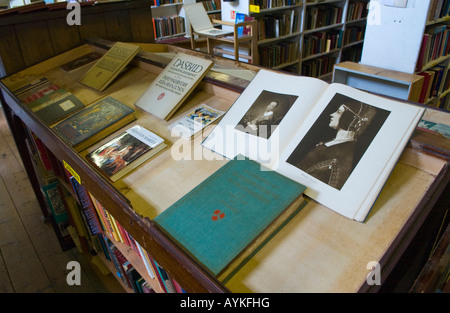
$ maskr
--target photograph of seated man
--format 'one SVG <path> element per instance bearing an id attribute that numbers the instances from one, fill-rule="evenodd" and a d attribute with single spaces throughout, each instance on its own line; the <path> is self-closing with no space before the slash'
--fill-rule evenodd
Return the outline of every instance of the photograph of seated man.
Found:
<path id="1" fill-rule="evenodd" d="M 278 93 L 263 90 L 246 113 L 239 122 L 235 128 L 235 129 L 240 130 L 253 135 L 268 139 L 274 131 L 293 104 L 297 100 L 298 96 Z"/>

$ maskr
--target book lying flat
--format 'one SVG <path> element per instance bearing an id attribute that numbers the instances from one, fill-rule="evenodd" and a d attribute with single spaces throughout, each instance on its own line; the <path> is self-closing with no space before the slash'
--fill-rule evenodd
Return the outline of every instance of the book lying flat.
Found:
<path id="1" fill-rule="evenodd" d="M 115 131 L 121 128 L 136 119 L 134 115 L 134 110 L 111 96 L 108 96 L 93 104 L 87 107 L 59 123 L 53 127 L 57 135 L 77 151 L 81 151 Z"/>
<path id="2" fill-rule="evenodd" d="M 166 145 L 163 139 L 152 132 L 138 125 L 135 125 L 107 142 L 86 155 L 87 160 L 103 173 L 106 176 L 113 181 L 115 181 L 124 176 L 163 149 Z"/>
<path id="3" fill-rule="evenodd" d="M 80 82 L 85 85 L 102 92 L 122 71 L 132 60 L 142 48 L 136 45 L 120 42 L 116 42 L 88 71 L 82 78 Z"/>
<path id="4" fill-rule="evenodd" d="M 192 28 L 193 28 L 194 32 L 208 36 L 213 36 L 213 37 L 225 35 L 233 33 L 233 31 L 219 29 L 214 27 L 202 3 L 198 1 L 198 3 L 189 4 L 185 4 L 183 7 L 186 17 L 191 24 Z"/>
<path id="5" fill-rule="evenodd" d="M 188 113 L 187 115 L 183 116 L 168 126 L 172 136 L 179 136 L 189 141 L 194 135 L 198 133 L 206 127 L 221 117 L 225 112 L 213 108 L 205 104 L 201 104 Z"/>
<path id="6" fill-rule="evenodd" d="M 305 202 L 302 194 L 305 187 L 275 172 L 266 169 L 256 162 L 243 157 L 239 156 L 227 163 L 174 204 L 159 215 L 154 220 L 194 258 L 203 265 L 222 282 L 226 281 L 238 270 L 304 206 Z"/>
<path id="7" fill-rule="evenodd" d="M 178 53 L 145 91 L 137 101 L 135 105 L 140 108 L 162 119 L 169 119 L 183 102 L 195 88 L 206 74 L 213 64 L 211 60 L 206 59 L 182 53 Z"/>
<path id="8" fill-rule="evenodd" d="M 329 84 L 319 79 L 272 72 L 261 70 L 205 140 L 203 146 L 231 160 L 238 154 L 242 154 L 306 186 L 305 194 L 327 207 L 351 219 L 363 221 L 372 207 L 384 184 L 409 140 L 424 111 L 423 108 L 405 102 L 392 100 L 337 83 Z"/>
<path id="9" fill-rule="evenodd" d="M 39 118 L 47 125 L 55 123 L 84 108 L 85 106 L 75 95 L 54 83 L 43 77 L 28 84 L 14 91 L 14 93 L 21 102 L 33 112 Z"/>

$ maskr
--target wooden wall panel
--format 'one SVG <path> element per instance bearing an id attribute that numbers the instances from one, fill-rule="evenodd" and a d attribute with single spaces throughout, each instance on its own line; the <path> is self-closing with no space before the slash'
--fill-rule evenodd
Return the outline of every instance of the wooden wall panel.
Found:
<path id="1" fill-rule="evenodd" d="M 8 73 L 16 72 L 25 67 L 25 64 L 22 56 L 22 52 L 18 43 L 16 35 L 13 26 L 2 26 L 0 29 L 1 38 L 0 43 L 0 52 L 1 60 L 3 64 L 3 71 L 0 70 L 0 75 L 4 76 Z"/>
<path id="2" fill-rule="evenodd" d="M 0 75 L 3 76 L 11 74 L 82 44 L 86 38 L 100 38 L 112 41 L 122 41 L 148 43 L 154 43 L 151 7 L 152 0 L 137 0 L 135 1 L 122 1 L 82 6 L 81 11 L 81 26 L 69 26 L 65 20 L 69 11 L 62 7 L 58 9 L 50 10 L 43 9 L 26 13 L 5 15 L 0 20 Z"/>
<path id="3" fill-rule="evenodd" d="M 77 25 L 68 25 L 65 17 L 47 21 L 48 27 L 49 30 L 53 31 L 49 32 L 53 48 L 55 54 L 59 54 L 74 48 L 82 44 L 82 41 L 80 37 L 80 33 Z"/>
<path id="4" fill-rule="evenodd" d="M 119 11 L 105 12 L 105 23 L 107 31 L 108 39 L 112 41 L 132 41 L 132 37 L 130 21 L 129 10 L 125 10 L 123 11 Z"/>
<path id="5" fill-rule="evenodd" d="M 15 30 L 20 48 L 22 52 L 25 67 L 30 66 L 55 55 L 53 49 L 49 32 L 46 21 L 38 21 L 35 22 L 19 24 L 15 26 Z"/>

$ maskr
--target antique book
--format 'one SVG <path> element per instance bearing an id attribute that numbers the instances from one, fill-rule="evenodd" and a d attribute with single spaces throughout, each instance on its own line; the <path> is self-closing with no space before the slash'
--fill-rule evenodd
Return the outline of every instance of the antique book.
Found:
<path id="1" fill-rule="evenodd" d="M 67 144 L 71 146 L 77 151 L 81 151 L 115 131 L 121 128 L 136 119 L 134 115 L 134 110 L 111 96 L 108 96 L 93 104 L 64 120 L 53 127 L 56 132 Z"/>
<path id="2" fill-rule="evenodd" d="M 364 221 L 424 112 L 423 108 L 415 105 L 378 96 L 338 83 L 329 84 L 319 79 L 272 72 L 261 70 L 204 141 L 203 146 L 231 160 L 238 154 L 242 154 L 306 186 L 305 194 L 325 206 L 351 219 L 358 221 Z"/>
<path id="3" fill-rule="evenodd" d="M 178 53 L 151 84 L 137 101 L 136 106 L 162 119 L 168 120 L 175 112 L 178 108 L 194 89 L 214 63 L 210 60 L 182 53 Z"/>
<path id="4" fill-rule="evenodd" d="M 275 172 L 266 169 L 256 162 L 240 155 L 227 163 L 174 204 L 157 216 L 154 221 L 159 225 L 195 259 L 202 264 L 215 276 L 224 283 L 237 271 L 304 206 L 305 202 L 303 196 L 304 186 Z"/>
<path id="5" fill-rule="evenodd" d="M 47 79 L 46 77 L 43 77 L 15 90 L 14 93 L 19 100 L 47 125 L 55 123 L 84 108 L 85 106 L 75 95 Z"/>
<path id="6" fill-rule="evenodd" d="M 141 48 L 136 45 L 120 42 L 116 42 L 88 71 L 81 79 L 81 83 L 94 89 L 102 91 L 118 76 L 137 54 Z"/>
<path id="7" fill-rule="evenodd" d="M 102 173 L 111 180 L 115 181 L 127 174 L 163 149 L 166 145 L 163 139 L 152 132 L 139 125 L 135 125 L 107 142 L 86 155 L 87 160 Z"/>
<path id="8" fill-rule="evenodd" d="M 220 110 L 215 109 L 205 104 L 201 104 L 195 108 L 186 115 L 183 116 L 167 127 L 171 132 L 172 136 L 179 136 L 187 140 L 191 139 L 194 135 L 198 133 L 203 129 L 221 117 L 225 112 Z"/>
<path id="9" fill-rule="evenodd" d="M 199 3 L 187 4 L 183 5 L 183 9 L 185 13 L 187 19 L 190 23 L 193 29 L 196 33 L 208 36 L 212 36 L 215 37 L 233 33 L 233 30 L 225 30 L 219 29 L 214 27 L 202 3 L 198 2 Z"/>

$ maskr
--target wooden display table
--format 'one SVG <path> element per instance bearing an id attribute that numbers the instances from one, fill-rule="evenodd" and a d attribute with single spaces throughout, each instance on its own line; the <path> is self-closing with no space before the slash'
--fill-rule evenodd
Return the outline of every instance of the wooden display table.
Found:
<path id="1" fill-rule="evenodd" d="M 427 216 L 436 213 L 433 208 L 450 180 L 448 159 L 437 157 L 409 147 L 405 151 L 381 193 L 365 223 L 360 223 L 347 219 L 311 200 L 307 206 L 224 286 L 172 242 L 151 220 L 158 215 L 227 162 L 219 156 L 203 148 L 200 140 L 187 141 L 171 136 L 167 126 L 196 105 L 204 103 L 219 109 L 227 110 L 259 69 L 216 57 L 216 65 L 172 119 L 166 122 L 136 108 L 137 122 L 167 140 L 168 148 L 118 182 L 112 183 L 103 178 L 85 161 L 84 156 L 92 147 L 79 154 L 62 142 L 52 129 L 42 123 L 12 95 L 11 90 L 23 82 L 42 75 L 70 91 L 85 103 L 91 103 L 106 95 L 111 95 L 131 107 L 162 69 L 158 64 L 168 55 L 177 51 L 193 53 L 183 49 L 159 45 L 141 45 L 146 50 L 165 54 L 145 52 L 133 61 L 133 66 L 101 93 L 80 85 L 79 80 L 88 68 L 84 67 L 71 73 L 64 72 L 59 66 L 90 51 L 105 52 L 105 47 L 92 43 L 81 46 L 5 78 L 1 82 L 3 106 L 25 165 L 34 185 L 38 182 L 22 135 L 26 126 L 41 139 L 59 160 L 64 160 L 80 175 L 82 183 L 123 226 L 187 292 L 352 292 L 376 290 L 380 286 L 367 284 L 368 264 L 374 261 L 381 265 L 381 282 L 387 277 L 403 252 L 412 242 L 413 237 Z M 36 192 L 38 199 L 43 195 Z M 213 129 L 209 127 L 204 135 Z"/>

